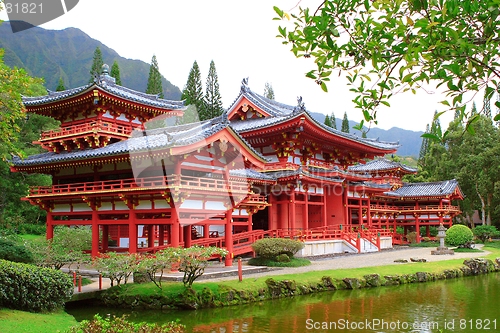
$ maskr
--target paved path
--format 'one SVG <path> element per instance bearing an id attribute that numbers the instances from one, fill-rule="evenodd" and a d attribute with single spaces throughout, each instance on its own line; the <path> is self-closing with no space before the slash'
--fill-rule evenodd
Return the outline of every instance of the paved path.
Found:
<path id="1" fill-rule="evenodd" d="M 336 256 L 328 258 L 311 260 L 311 265 L 302 267 L 292 268 L 283 268 L 265 272 L 252 274 L 251 277 L 253 278 L 270 275 L 294 274 L 312 271 L 318 271 L 334 269 L 341 269 L 378 266 L 385 265 L 401 265 L 401 263 L 395 263 L 394 260 L 399 259 L 406 259 L 410 264 L 410 258 L 424 258 L 429 262 L 456 259 L 480 257 L 491 253 L 487 251 L 481 252 L 474 252 L 456 253 L 453 255 L 431 255 L 431 250 L 435 250 L 435 248 L 403 247 L 399 247 L 394 249 L 377 252 L 357 254 L 352 254 Z M 222 277 L 218 278 L 204 279 L 204 281 L 218 281 L 234 279 L 236 277 Z M 483 245 L 476 245 L 479 250 Z"/>
<path id="2" fill-rule="evenodd" d="M 399 247 L 394 249 L 386 250 L 379 252 L 356 254 L 338 255 L 331 257 L 311 260 L 311 265 L 302 267 L 292 268 L 271 268 L 250 266 L 244 262 L 243 267 L 243 278 L 255 278 L 265 276 L 302 273 L 312 271 L 318 271 L 334 269 L 341 269 L 378 266 L 385 265 L 401 265 L 401 263 L 395 263 L 394 260 L 401 259 L 407 259 L 411 265 L 410 258 L 422 258 L 430 262 L 446 260 L 471 258 L 484 256 L 490 253 L 489 251 L 479 252 L 456 253 L 453 255 L 431 255 L 431 251 L 436 248 L 403 247 Z M 237 263 L 235 259 L 235 264 L 231 267 L 225 267 L 223 263 L 216 263 L 211 265 L 205 270 L 205 274 L 198 281 L 202 280 L 209 282 L 213 282 L 238 279 L 237 274 Z M 94 282 L 90 285 L 82 286 L 82 291 L 78 293 L 78 287 L 75 288 L 75 294 L 92 292 L 99 290 L 99 283 L 97 278 L 93 278 Z M 183 274 L 179 272 L 175 273 L 170 272 L 163 275 L 165 279 L 181 281 Z M 102 289 L 110 288 L 110 279 L 102 278 Z M 92 274 L 97 272 L 89 271 L 84 273 Z M 479 250 L 483 245 L 476 245 Z"/>

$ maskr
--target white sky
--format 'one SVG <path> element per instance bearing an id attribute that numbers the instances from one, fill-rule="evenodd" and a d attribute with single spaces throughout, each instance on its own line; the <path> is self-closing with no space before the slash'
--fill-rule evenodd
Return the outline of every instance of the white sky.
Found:
<path id="1" fill-rule="evenodd" d="M 224 107 L 228 108 L 238 94 L 242 78 L 249 77 L 249 87 L 262 95 L 266 81 L 272 84 L 277 101 L 295 106 L 297 96 L 302 96 L 307 110 L 329 114 L 333 111 L 338 119 L 347 111 L 349 120 L 360 121 L 363 115 L 351 102 L 353 95 L 349 92 L 345 78 L 332 76 L 326 93 L 312 80 L 304 77 L 306 72 L 315 68 L 311 61 L 302 58 L 298 59 L 289 51 L 290 47 L 282 44 L 282 40 L 277 38 L 279 21 L 272 20 L 275 15 L 273 4 L 287 11 L 295 7 L 299 0 L 255 0 L 251 1 L 231 0 L 144 0 L 140 1 L 124 0 L 80 0 L 77 6 L 66 14 L 41 26 L 46 29 L 78 28 L 90 36 L 116 51 L 125 58 L 139 59 L 149 63 L 154 53 L 157 57 L 161 73 L 172 83 L 182 89 L 195 59 L 199 63 L 204 88 L 210 61 L 215 60 Z M 438 102 L 444 98 L 438 94 L 431 94 L 421 91 L 414 95 L 409 92 L 390 100 L 392 107 L 378 110 L 379 127 L 386 129 L 397 127 L 417 131 L 425 131 L 426 124 L 430 123 L 435 110 L 442 111 L 444 107 Z M 320 0 L 303 0 L 300 5 L 314 7 L 319 4 Z M 442 126 L 446 126 L 452 115 L 446 115 L 440 119 Z M 6 12 L 1 11 L 0 19 L 7 20 Z"/>

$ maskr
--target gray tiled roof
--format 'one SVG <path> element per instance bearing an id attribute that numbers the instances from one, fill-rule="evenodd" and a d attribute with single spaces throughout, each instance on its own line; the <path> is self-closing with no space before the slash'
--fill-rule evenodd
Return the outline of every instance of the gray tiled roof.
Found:
<path id="1" fill-rule="evenodd" d="M 243 79 L 240 93 L 229 109 L 230 110 L 244 97 L 271 115 L 270 117 L 242 120 L 235 120 L 231 122 L 233 128 L 242 133 L 262 128 L 287 121 L 306 114 L 310 120 L 318 126 L 331 133 L 369 146 L 387 150 L 394 150 L 399 147 L 399 143 L 389 142 L 382 142 L 377 140 L 362 138 L 352 134 L 347 133 L 334 129 L 319 122 L 307 111 L 301 97 L 298 98 L 298 104 L 295 106 L 286 105 L 264 97 L 252 91 L 248 85 L 248 79 Z"/>
<path id="2" fill-rule="evenodd" d="M 116 96 L 120 97 L 133 102 L 137 102 L 154 107 L 169 109 L 184 109 L 184 105 L 182 101 L 173 101 L 159 98 L 158 95 L 147 94 L 124 87 L 116 84 L 113 78 L 107 75 L 102 75 L 93 82 L 83 86 L 58 92 L 49 91 L 49 94 L 44 96 L 30 97 L 23 96 L 23 103 L 27 106 L 36 106 L 54 102 L 78 95 L 97 88 Z"/>
<path id="3" fill-rule="evenodd" d="M 407 166 L 398 162 L 394 162 L 383 158 L 377 158 L 377 159 L 370 161 L 365 164 L 360 164 L 348 167 L 349 171 L 358 172 L 371 172 L 376 171 L 389 170 L 397 168 L 400 168 L 405 171 L 415 173 L 413 172 L 418 172 L 418 169 Z"/>
<path id="4" fill-rule="evenodd" d="M 418 183 L 404 184 L 402 187 L 390 192 L 386 192 L 385 195 L 389 196 L 400 197 L 415 197 L 444 196 L 452 194 L 456 190 L 459 185 L 457 180 L 453 179 L 448 181 L 434 182 Z"/>
<path id="5" fill-rule="evenodd" d="M 258 179 L 263 180 L 272 181 L 276 180 L 276 178 L 271 176 L 270 174 L 266 173 L 259 172 L 252 169 L 233 169 L 235 170 L 230 170 L 230 175 L 234 176 L 239 177 L 254 179 Z"/>
<path id="6" fill-rule="evenodd" d="M 138 153 L 143 151 L 184 146 L 201 141 L 219 132 L 228 127 L 230 128 L 227 118 L 224 121 L 224 115 L 216 118 L 198 123 L 154 129 L 147 131 L 134 131 L 133 136 L 126 140 L 111 144 L 101 148 L 81 150 L 61 153 L 49 152 L 31 156 L 25 159 L 21 159 L 17 157 L 12 160 L 15 166 L 29 166 L 40 165 L 93 158 L 118 155 L 129 153 Z M 239 139 L 247 145 L 248 149 L 263 160 L 267 160 L 244 140 L 236 131 L 232 130 Z"/>
<path id="7" fill-rule="evenodd" d="M 345 180 L 344 179 L 334 178 L 321 176 L 317 174 L 308 172 L 309 171 L 305 170 L 301 167 L 298 168 L 294 170 L 284 170 L 267 172 L 267 174 L 273 177 L 278 180 L 281 178 L 297 176 L 306 176 L 314 179 L 323 180 L 331 182 L 336 182 L 341 183 Z"/>

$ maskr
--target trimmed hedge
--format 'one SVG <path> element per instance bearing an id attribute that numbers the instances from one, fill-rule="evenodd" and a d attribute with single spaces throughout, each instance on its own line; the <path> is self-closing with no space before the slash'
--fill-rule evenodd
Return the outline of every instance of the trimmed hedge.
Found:
<path id="1" fill-rule="evenodd" d="M 63 307 L 65 302 L 72 296 L 74 288 L 70 276 L 57 270 L 46 268 L 41 268 L 31 265 L 0 260 L 0 307 L 4 307 L 14 309 L 33 312 L 49 312 Z"/>
<path id="2" fill-rule="evenodd" d="M 275 260 L 279 255 L 286 254 L 290 259 L 300 250 L 304 248 L 304 244 L 300 241 L 296 240 L 281 238 L 264 238 L 256 241 L 252 246 L 257 255 L 264 258 Z"/>
<path id="3" fill-rule="evenodd" d="M 467 243 L 472 241 L 474 236 L 470 228 L 464 225 L 456 224 L 449 228 L 446 232 L 445 243 L 450 246 L 461 246 Z"/>
<path id="4" fill-rule="evenodd" d="M 15 242 L 8 239 L 2 238 L 0 236 L 0 259 L 16 262 L 25 263 L 31 263 L 34 261 L 32 253 L 23 245 L 16 244 Z"/>

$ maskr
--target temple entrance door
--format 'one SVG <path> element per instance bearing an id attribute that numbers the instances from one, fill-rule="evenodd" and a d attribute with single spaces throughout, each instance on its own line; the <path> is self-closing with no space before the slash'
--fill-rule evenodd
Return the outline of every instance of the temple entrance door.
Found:
<path id="1" fill-rule="evenodd" d="M 260 210 L 253 214 L 252 218 L 253 224 L 253 230 L 269 230 L 268 223 L 269 207 L 266 207 L 262 210 Z"/>

